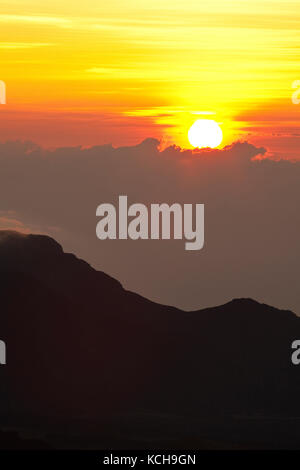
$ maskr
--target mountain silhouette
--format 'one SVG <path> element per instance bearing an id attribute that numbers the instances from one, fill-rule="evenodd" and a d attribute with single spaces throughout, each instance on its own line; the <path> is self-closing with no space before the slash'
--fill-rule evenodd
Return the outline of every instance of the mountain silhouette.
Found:
<path id="1" fill-rule="evenodd" d="M 253 442 L 257 446 L 295 446 L 300 440 L 295 434 L 296 418 L 300 417 L 300 371 L 291 362 L 291 343 L 300 337 L 300 321 L 294 313 L 277 309 L 250 299 L 235 299 L 225 305 L 189 312 L 158 304 L 125 290 L 119 282 L 71 254 L 64 253 L 60 245 L 50 237 L 39 235 L 26 235 L 10 231 L 0 231 L 0 284 L 1 306 L 0 337 L 7 344 L 7 365 L 0 367 L 0 415 L 3 426 L 39 430 L 42 436 L 51 435 L 58 439 L 60 446 L 77 446 L 67 440 L 76 433 L 81 446 L 140 447 L 150 445 L 167 446 L 170 440 L 183 448 L 200 436 L 215 442 L 245 443 Z"/>

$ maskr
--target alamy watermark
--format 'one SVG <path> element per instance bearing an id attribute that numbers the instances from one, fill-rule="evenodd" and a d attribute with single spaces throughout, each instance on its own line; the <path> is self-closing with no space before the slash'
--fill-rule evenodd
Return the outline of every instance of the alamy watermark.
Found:
<path id="1" fill-rule="evenodd" d="M 300 102 L 300 80 L 295 80 L 292 84 L 292 88 L 296 89 L 297 90 L 293 92 L 292 97 L 292 103 L 295 104 L 299 104 Z"/>
<path id="2" fill-rule="evenodd" d="M 2 105 L 6 104 L 6 86 L 5 82 L 0 80 L 0 105 Z"/>
<path id="3" fill-rule="evenodd" d="M 185 204 L 173 203 L 171 206 L 165 203 L 159 204 L 151 204 L 149 210 L 146 205 L 139 203 L 132 204 L 128 207 L 127 195 L 123 195 L 119 197 L 118 216 L 117 210 L 113 204 L 107 203 L 101 204 L 97 207 L 96 216 L 102 217 L 96 227 L 96 235 L 101 240 L 112 239 L 129 239 L 136 240 L 141 239 L 148 240 L 171 239 L 171 233 L 176 240 L 185 238 L 185 250 L 201 250 L 204 245 L 204 204 L 195 204 L 195 208 L 193 211 L 193 204 Z M 195 221 L 192 213 L 195 212 Z M 171 222 L 173 222 L 172 227 L 171 231 Z"/>
<path id="4" fill-rule="evenodd" d="M 291 356 L 291 361 L 293 365 L 299 365 L 300 363 L 300 340 L 294 340 L 292 343 L 291 347 L 294 351 Z"/>
<path id="5" fill-rule="evenodd" d="M 6 363 L 6 345 L 4 341 L 0 340 L 0 365 L 5 365 Z"/>

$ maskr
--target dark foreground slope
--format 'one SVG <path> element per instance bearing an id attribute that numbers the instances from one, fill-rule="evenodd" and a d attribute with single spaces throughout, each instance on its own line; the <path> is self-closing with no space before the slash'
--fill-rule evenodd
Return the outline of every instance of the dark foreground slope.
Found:
<path id="1" fill-rule="evenodd" d="M 298 446 L 300 439 L 294 429 L 300 416 L 300 370 L 291 363 L 291 342 L 300 337 L 300 321 L 292 312 L 279 310 L 248 299 L 236 299 L 223 306 L 192 312 L 187 312 L 154 303 L 123 289 L 120 283 L 70 254 L 66 254 L 55 241 L 47 237 L 2 231 L 0 235 L 0 286 L 1 304 L 0 337 L 7 345 L 7 366 L 0 366 L 0 412 L 3 424 L 36 431 L 52 436 L 52 441 L 64 446 L 111 447 L 149 446 L 149 438 L 153 445 L 164 446 L 169 439 L 187 448 L 190 442 L 216 442 L 226 441 L 266 446 Z"/>

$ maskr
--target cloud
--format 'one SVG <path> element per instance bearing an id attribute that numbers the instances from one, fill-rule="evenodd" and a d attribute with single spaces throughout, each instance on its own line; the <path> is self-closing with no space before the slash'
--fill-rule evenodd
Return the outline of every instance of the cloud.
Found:
<path id="1" fill-rule="evenodd" d="M 4 14 L 0 14 L 0 22 L 9 23 L 30 23 L 44 25 L 49 25 L 65 27 L 71 25 L 71 21 L 69 19 L 60 17 L 41 16 L 37 15 L 20 15 Z"/>
<path id="2" fill-rule="evenodd" d="M 28 234 L 36 233 L 39 234 L 45 234 L 49 231 L 49 227 L 47 227 L 47 231 L 45 232 L 42 227 L 37 226 L 33 224 L 28 224 L 20 219 L 15 211 L 9 210 L 7 211 L 0 211 L 0 230 L 7 230 L 18 231 L 19 233 Z M 51 230 L 58 231 L 58 228 L 50 227 Z"/>
<path id="3" fill-rule="evenodd" d="M 31 233 L 31 230 L 24 225 L 21 221 L 15 218 L 14 217 L 12 211 L 7 211 L 7 213 L 6 214 L 1 211 L 0 214 L 0 230 L 15 230 L 22 233 Z"/>
<path id="4" fill-rule="evenodd" d="M 175 146 L 160 150 L 160 143 L 155 139 L 148 139 L 135 146 L 114 148 L 110 145 L 96 146 L 90 148 L 68 147 L 46 150 L 30 142 L 8 142 L 0 144 L 0 198 L 2 212 L 13 211 L 17 216 L 4 216 L 17 227 L 18 222 L 54 236 L 66 249 L 75 253 L 122 282 L 125 288 L 136 291 L 154 300 L 190 309 L 219 304 L 236 297 L 250 297 L 283 308 L 288 308 L 300 313 L 298 290 L 299 268 L 297 257 L 299 250 L 299 192 L 300 162 L 276 161 L 266 158 L 266 150 L 247 143 L 237 142 L 220 150 L 185 150 Z M 128 196 L 129 204 L 139 202 L 147 205 L 160 202 L 205 203 L 205 248 L 198 252 L 186 252 L 182 241 L 154 240 L 121 240 L 101 241 L 96 238 L 96 207 L 105 201 L 116 204 L 121 193 Z"/>
<path id="5" fill-rule="evenodd" d="M 50 43 L 43 43 L 35 42 L 37 43 L 31 42 L 0 42 L 0 49 L 25 49 L 29 48 L 44 47 L 53 46 L 56 44 Z"/>

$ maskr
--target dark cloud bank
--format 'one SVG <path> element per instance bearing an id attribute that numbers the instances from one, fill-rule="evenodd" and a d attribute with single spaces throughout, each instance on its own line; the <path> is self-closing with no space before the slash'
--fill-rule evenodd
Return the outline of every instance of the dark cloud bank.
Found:
<path id="1" fill-rule="evenodd" d="M 246 143 L 236 143 L 221 150 L 184 151 L 175 146 L 159 151 L 159 141 L 148 139 L 137 146 L 116 148 L 106 145 L 85 149 L 78 147 L 45 150 L 31 143 L 11 142 L 0 144 L 0 228 L 11 228 L 24 231 L 45 233 L 51 235 L 63 245 L 65 250 L 74 252 L 97 268 L 120 280 L 124 287 L 157 301 L 187 309 L 194 309 L 223 303 L 235 297 L 251 297 L 263 302 L 300 313 L 300 304 L 298 292 L 299 266 L 299 230 L 300 162 L 276 161 L 264 158 L 265 150 Z M 203 250 L 196 252 L 184 251 L 184 240 L 138 240 L 121 240 L 101 241 L 96 238 L 96 207 L 105 201 L 117 205 L 118 195 L 127 194 L 129 204 L 139 202 L 149 205 L 153 203 L 205 203 L 205 245 Z"/>

